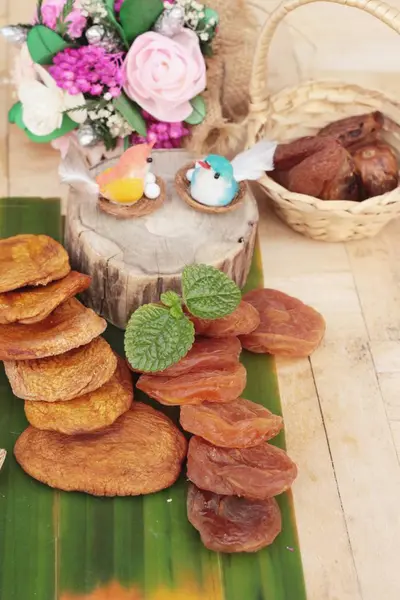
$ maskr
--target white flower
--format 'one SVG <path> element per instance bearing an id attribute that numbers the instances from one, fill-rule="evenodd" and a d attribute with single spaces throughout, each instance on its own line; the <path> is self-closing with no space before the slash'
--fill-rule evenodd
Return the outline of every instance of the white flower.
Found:
<path id="1" fill-rule="evenodd" d="M 87 117 L 87 112 L 85 109 L 73 110 L 86 104 L 83 94 L 72 95 L 58 87 L 55 81 L 44 68 L 37 64 L 33 64 L 35 74 L 35 78 L 29 77 L 22 79 L 19 83 L 17 90 L 17 94 L 19 99 L 22 104 L 22 119 L 27 129 L 35 135 L 42 136 L 48 135 L 61 126 L 64 115 L 68 110 L 68 116 L 77 123 L 83 123 Z"/>

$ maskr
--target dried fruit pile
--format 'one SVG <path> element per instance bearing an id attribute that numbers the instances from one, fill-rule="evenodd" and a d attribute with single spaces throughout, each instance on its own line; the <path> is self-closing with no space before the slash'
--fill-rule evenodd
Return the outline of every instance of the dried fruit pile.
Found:
<path id="1" fill-rule="evenodd" d="M 188 516 L 208 549 L 224 552 L 254 552 L 272 543 L 281 530 L 281 516 L 275 497 L 291 487 L 298 469 L 285 451 L 267 443 L 283 429 L 282 419 L 262 406 L 241 397 L 246 385 L 246 370 L 239 360 L 242 348 L 259 353 L 307 356 L 320 344 L 326 327 L 321 315 L 298 300 L 274 290 L 263 289 L 250 292 L 241 299 L 240 291 L 226 275 L 207 265 L 190 265 L 182 274 L 182 298 L 174 292 L 162 293 L 159 304 L 144 305 L 132 314 L 125 336 L 126 361 L 116 355 L 100 334 L 106 329 L 106 322 L 72 296 L 90 286 L 90 277 L 71 271 L 67 254 L 61 245 L 46 236 L 23 235 L 0 241 L 0 355 L 15 396 L 25 400 L 25 412 L 30 425 L 17 440 L 14 450 L 17 461 L 28 474 L 51 487 L 103 496 L 118 496 L 154 493 L 175 483 L 187 453 L 187 475 L 191 481 L 187 504 Z M 162 404 L 180 406 L 180 423 L 192 436 L 188 445 L 182 432 L 162 413 L 133 399 L 132 377 L 128 367 L 141 374 L 136 387 Z M 5 454 L 0 450 L 0 467 Z"/>
<path id="2" fill-rule="evenodd" d="M 162 413 L 140 403 L 134 403 L 132 378 L 125 361 L 116 355 L 100 334 L 106 329 L 106 321 L 72 297 L 90 286 L 91 277 L 71 271 L 67 254 L 60 244 L 45 235 L 20 235 L 0 241 L 0 356 L 15 396 L 25 400 L 25 413 L 30 425 L 17 440 L 14 450 L 17 461 L 28 474 L 49 486 L 64 490 L 75 490 L 97 495 L 135 495 L 155 492 L 169 486 L 177 480 L 187 451 L 187 441 L 176 426 Z M 0 450 L 0 468 L 5 453 Z"/>
<path id="3" fill-rule="evenodd" d="M 238 361 L 242 346 L 250 351 L 293 356 L 307 356 L 319 345 L 325 330 L 325 323 L 321 315 L 298 300 L 276 291 L 264 289 L 249 292 L 231 314 L 218 319 L 204 319 L 188 314 L 198 336 L 191 350 L 179 362 L 160 372 L 141 374 L 136 387 L 163 404 L 180 406 L 180 422 L 183 428 L 192 434 L 188 448 L 187 476 L 191 482 L 187 502 L 188 519 L 198 531 L 205 546 L 211 550 L 228 553 L 239 552 L 254 552 L 272 543 L 281 530 L 281 517 L 279 507 L 274 497 L 286 491 L 292 484 L 297 474 L 297 467 L 284 451 L 266 442 L 277 435 L 283 426 L 282 417 L 273 414 L 263 406 L 240 397 L 246 386 L 246 371 Z"/>

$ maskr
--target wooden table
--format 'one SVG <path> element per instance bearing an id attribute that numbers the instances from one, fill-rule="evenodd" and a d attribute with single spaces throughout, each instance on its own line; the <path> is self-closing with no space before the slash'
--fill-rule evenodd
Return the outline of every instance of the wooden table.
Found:
<path id="1" fill-rule="evenodd" d="M 328 244 L 311 241 L 291 231 L 270 213 L 262 200 L 260 204 L 262 215 L 260 229 L 266 285 L 294 295 L 321 311 L 327 322 L 327 334 L 322 347 L 308 360 L 277 360 L 277 366 L 287 432 L 289 452 L 299 466 L 299 476 L 293 489 L 309 600 L 400 600 L 400 220 L 390 226 L 376 239 L 345 244 Z M 49 147 L 31 144 L 18 129 L 8 126 L 6 112 L 12 101 L 12 89 L 5 84 L 12 50 L 0 41 L 0 196 L 21 195 L 66 196 L 66 190 L 60 188 L 57 175 L 58 154 Z M 0 0 L 0 24 L 26 21 L 34 2 Z"/>

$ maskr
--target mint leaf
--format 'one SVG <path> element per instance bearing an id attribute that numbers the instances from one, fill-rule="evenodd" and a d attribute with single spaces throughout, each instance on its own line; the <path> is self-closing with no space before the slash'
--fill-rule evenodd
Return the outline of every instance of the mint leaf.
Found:
<path id="1" fill-rule="evenodd" d="M 29 32 L 27 38 L 27 43 L 30 55 L 33 61 L 42 65 L 47 65 L 51 64 L 53 57 L 58 53 L 70 46 L 63 38 L 54 31 L 42 25 L 35 25 Z"/>
<path id="2" fill-rule="evenodd" d="M 233 312 L 237 307 L 241 300 L 241 291 L 229 277 L 219 270 L 211 266 L 202 264 L 196 264 L 185 267 L 182 276 L 182 288 L 184 301 L 190 313 L 197 317 L 205 319 L 215 319 L 223 317 Z"/>
<path id="3" fill-rule="evenodd" d="M 175 305 L 171 307 L 169 311 L 171 316 L 176 319 L 181 319 L 184 315 L 183 309 L 182 309 L 181 305 Z"/>
<path id="4" fill-rule="evenodd" d="M 163 304 L 168 307 L 172 307 L 176 305 L 180 305 L 181 303 L 181 299 L 179 295 L 172 291 L 168 291 L 166 292 L 161 294 L 160 299 Z"/>
<path id="5" fill-rule="evenodd" d="M 143 0 L 125 0 L 121 8 L 119 17 L 125 35 L 128 42 L 131 43 L 140 35 L 150 30 L 163 11 L 164 7 L 162 0 L 146 0 L 144 3 Z"/>
<path id="6" fill-rule="evenodd" d="M 155 372 L 164 370 L 169 366 L 177 362 L 187 354 L 194 342 L 194 326 L 187 317 L 177 319 L 169 313 L 171 309 L 153 304 L 148 304 L 142 306 L 133 313 L 127 325 L 124 341 L 126 357 L 133 368 L 140 371 L 149 372 Z"/>

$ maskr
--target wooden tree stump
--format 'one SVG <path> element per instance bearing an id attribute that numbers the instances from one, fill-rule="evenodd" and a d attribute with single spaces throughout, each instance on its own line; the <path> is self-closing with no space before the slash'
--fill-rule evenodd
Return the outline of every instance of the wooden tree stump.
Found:
<path id="1" fill-rule="evenodd" d="M 203 263 L 212 265 L 224 271 L 241 287 L 245 284 L 250 266 L 255 242 L 258 219 L 257 205 L 249 190 L 242 204 L 237 210 L 223 214 L 208 214 L 194 210 L 181 200 L 175 190 L 174 179 L 176 171 L 194 157 L 184 150 L 153 152 L 153 172 L 165 180 L 167 188 L 167 198 L 163 206 L 152 214 L 145 217 L 121 220 L 100 211 L 96 197 L 72 191 L 69 198 L 66 225 L 66 244 L 73 268 L 92 276 L 92 285 L 82 296 L 86 304 L 116 326 L 124 329 L 133 311 L 143 304 L 158 301 L 161 293 L 168 290 L 180 291 L 181 273 L 186 264 Z M 113 160 L 102 164 L 102 169 L 115 164 Z"/>

